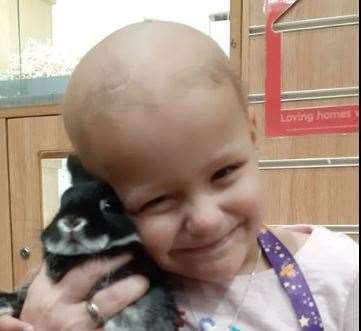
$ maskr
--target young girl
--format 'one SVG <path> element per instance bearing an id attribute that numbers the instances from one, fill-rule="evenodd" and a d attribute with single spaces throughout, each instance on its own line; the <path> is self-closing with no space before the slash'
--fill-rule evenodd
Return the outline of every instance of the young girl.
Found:
<path id="1" fill-rule="evenodd" d="M 255 120 L 249 116 L 243 104 L 238 82 L 230 67 L 228 59 L 215 43 L 206 36 L 188 27 L 179 24 L 160 22 L 148 22 L 129 26 L 112 34 L 89 52 L 75 69 L 67 90 L 64 107 L 64 118 L 67 131 L 74 147 L 86 168 L 112 185 L 136 224 L 144 244 L 155 261 L 165 270 L 172 273 L 177 281 L 177 300 L 185 321 L 180 330 L 267 330 L 338 330 L 353 331 L 358 329 L 358 246 L 350 239 L 323 229 L 310 227 L 268 230 L 262 224 L 273 222 L 272 215 L 263 214 L 263 191 L 258 172 Z M 124 255 L 108 263 L 96 261 L 71 271 L 59 284 L 52 285 L 42 270 L 32 284 L 20 321 L 4 316 L 0 317 L 0 330 L 22 330 L 33 327 L 38 331 L 79 330 L 101 330 L 101 324 L 94 322 L 112 315 L 138 298 L 147 290 L 147 281 L 139 276 L 134 276 L 97 293 L 92 300 L 94 310 L 89 315 L 84 298 L 97 279 L 110 270 L 129 261 L 130 257 Z"/>

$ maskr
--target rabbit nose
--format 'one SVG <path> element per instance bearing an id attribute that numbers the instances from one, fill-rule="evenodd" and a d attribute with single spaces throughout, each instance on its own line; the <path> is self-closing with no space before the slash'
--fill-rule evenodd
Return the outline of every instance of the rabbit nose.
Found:
<path id="1" fill-rule="evenodd" d="M 58 224 L 61 231 L 69 233 L 70 232 L 80 232 L 85 226 L 87 222 L 86 221 L 84 218 L 76 217 L 68 217 L 60 219 Z"/>

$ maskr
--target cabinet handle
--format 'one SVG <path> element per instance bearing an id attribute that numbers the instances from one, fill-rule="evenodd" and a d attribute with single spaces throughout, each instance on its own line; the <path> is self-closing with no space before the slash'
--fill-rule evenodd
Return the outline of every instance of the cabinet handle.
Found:
<path id="1" fill-rule="evenodd" d="M 29 259 L 30 255 L 31 255 L 31 251 L 29 247 L 24 247 L 26 248 L 22 248 L 20 251 L 20 255 L 24 260 Z"/>

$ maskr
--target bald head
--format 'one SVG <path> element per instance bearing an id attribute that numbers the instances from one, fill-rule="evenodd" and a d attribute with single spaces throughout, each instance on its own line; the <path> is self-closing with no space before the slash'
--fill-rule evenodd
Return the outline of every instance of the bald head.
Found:
<path id="1" fill-rule="evenodd" d="M 117 113 L 143 110 L 150 111 L 158 109 L 161 105 L 177 98 L 181 98 L 194 87 L 199 87 L 211 89 L 228 82 L 239 92 L 239 83 L 236 76 L 232 71 L 228 58 L 216 43 L 206 35 L 190 27 L 181 24 L 165 22 L 144 22 L 128 26 L 115 32 L 102 41 L 87 53 L 74 70 L 65 95 L 64 112 L 65 126 L 74 146 L 78 152 L 82 153 L 87 142 L 87 137 L 96 123 L 106 116 L 112 116 Z"/>

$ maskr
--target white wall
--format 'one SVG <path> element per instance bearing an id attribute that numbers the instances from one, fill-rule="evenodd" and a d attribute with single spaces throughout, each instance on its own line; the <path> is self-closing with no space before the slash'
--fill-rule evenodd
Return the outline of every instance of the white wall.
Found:
<path id="1" fill-rule="evenodd" d="M 145 19 L 150 19 L 167 20 L 187 24 L 207 34 L 211 32 L 211 36 L 220 44 L 227 54 L 229 54 L 229 22 L 215 22 L 209 25 L 209 14 L 228 11 L 230 10 L 230 0 L 133 0 L 129 1 L 119 0 L 58 0 L 53 7 L 53 41 L 55 46 L 67 50 L 70 56 L 80 56 L 113 31 L 131 23 L 142 21 Z"/>

